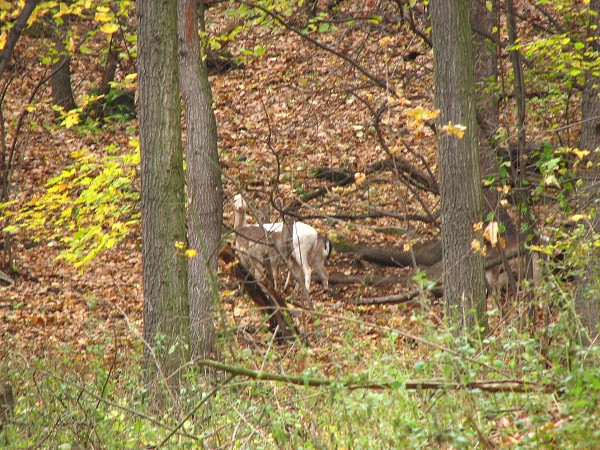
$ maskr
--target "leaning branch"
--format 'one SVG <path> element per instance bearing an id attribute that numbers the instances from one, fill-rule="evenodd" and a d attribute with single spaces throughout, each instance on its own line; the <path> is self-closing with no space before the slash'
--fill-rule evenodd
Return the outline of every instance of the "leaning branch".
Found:
<path id="1" fill-rule="evenodd" d="M 233 366 L 212 360 L 196 360 L 196 364 L 220 370 L 236 376 L 242 376 L 252 379 L 266 381 L 272 381 L 308 387 L 342 387 L 348 389 L 361 389 L 390 390 L 400 388 L 408 390 L 422 390 L 426 389 L 441 390 L 479 390 L 492 393 L 533 392 L 551 393 L 556 391 L 556 387 L 550 384 L 542 384 L 512 379 L 508 379 L 491 381 L 479 380 L 463 383 L 452 381 L 429 379 L 422 380 L 366 381 L 357 381 L 354 377 L 347 380 L 326 379 L 300 375 L 288 375 L 254 370 L 239 366 Z"/>

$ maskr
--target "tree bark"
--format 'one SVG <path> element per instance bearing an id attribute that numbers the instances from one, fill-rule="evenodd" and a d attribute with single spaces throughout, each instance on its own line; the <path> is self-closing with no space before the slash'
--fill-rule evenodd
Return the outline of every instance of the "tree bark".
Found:
<path id="1" fill-rule="evenodd" d="M 579 147 L 590 151 L 591 164 L 584 169 L 581 175 L 582 182 L 578 194 L 578 210 L 584 214 L 596 207 L 594 202 L 600 197 L 600 156 L 598 152 L 600 145 L 600 78 L 589 73 L 582 95 L 582 127 L 580 136 Z M 600 248 L 589 242 L 580 243 L 579 253 L 586 264 L 583 274 L 576 279 L 575 306 L 576 312 L 590 336 L 582 336 L 584 342 L 589 343 L 597 337 L 600 318 Z M 597 14 L 590 14 L 589 33 L 594 39 L 591 50 L 595 53 L 600 47 L 600 32 L 598 28 L 599 22 Z M 600 216 L 596 213 L 591 219 L 592 234 L 600 233 Z M 590 5 L 590 10 L 600 13 L 600 0 L 591 0 Z"/>
<path id="2" fill-rule="evenodd" d="M 471 11 L 472 23 L 485 33 L 473 32 L 474 54 L 474 73 L 475 79 L 479 150 L 482 179 L 486 180 L 491 177 L 498 177 L 499 167 L 497 161 L 499 144 L 496 139 L 496 134 L 500 125 L 499 98 L 494 90 L 498 84 L 498 52 L 497 43 L 487 36 L 494 36 L 494 28 L 498 26 L 498 20 L 497 3 L 493 2 L 492 10 L 488 10 L 485 0 L 471 0 Z M 517 231 L 507 211 L 500 203 L 501 198 L 495 182 L 491 187 L 483 189 L 485 214 L 493 212 L 494 220 L 503 224 L 507 234 L 516 235 Z"/>
<path id="3" fill-rule="evenodd" d="M 526 166 L 525 162 L 526 132 L 525 124 L 526 116 L 526 109 L 525 88 L 521 53 L 514 48 L 510 53 L 513 70 L 514 80 L 513 84 L 514 88 L 514 97 L 516 102 L 517 112 L 517 156 L 516 161 L 512 161 L 512 165 L 516 170 L 515 177 L 516 175 L 517 196 L 520 209 L 529 208 L 529 197 L 525 194 L 526 184 Z M 516 21 L 513 0 L 506 0 L 506 8 L 508 39 L 510 46 L 516 45 L 517 38 Z"/>
<path id="4" fill-rule="evenodd" d="M 74 97 L 71 84 L 71 59 L 68 51 L 64 44 L 63 40 L 67 34 L 68 28 L 68 21 L 61 26 L 56 28 L 53 23 L 47 23 L 48 28 L 51 30 L 52 39 L 59 54 L 59 58 L 53 69 L 53 74 L 51 80 L 51 84 L 53 100 L 54 105 L 62 107 L 65 112 L 71 111 L 77 107 Z"/>
<path id="5" fill-rule="evenodd" d="M 497 45 L 485 36 L 476 32 L 473 35 L 474 72 L 476 91 L 476 100 L 481 169 L 482 176 L 486 178 L 497 174 L 496 144 L 494 136 L 499 127 L 499 105 L 498 96 L 494 94 L 493 89 L 497 86 L 498 76 L 498 70 Z M 472 22 L 482 28 L 486 33 L 493 34 L 493 29 L 498 24 L 496 10 L 488 11 L 485 0 L 471 0 L 471 8 Z"/>
<path id="6" fill-rule="evenodd" d="M 161 407 L 166 393 L 159 388 L 159 382 L 164 382 L 173 401 L 183 382 L 183 367 L 189 360 L 189 337 L 190 331 L 187 274 L 187 261 L 181 248 L 186 244 L 186 217 L 181 129 L 178 62 L 177 51 L 177 6 L 175 2 L 166 2 L 159 0 L 145 0 L 137 2 L 136 13 L 139 26 L 138 46 L 139 108 L 141 159 L 142 260 L 143 264 L 145 364 L 146 384 Z"/>
<path id="7" fill-rule="evenodd" d="M 180 72 L 182 91 L 185 105 L 186 131 L 187 184 L 189 201 L 188 216 L 188 239 L 190 247 L 198 251 L 197 256 L 188 259 L 192 354 L 194 358 L 205 358 L 215 352 L 212 313 L 213 306 L 219 297 L 217 278 L 217 266 L 222 225 L 223 210 L 221 177 L 217 148 L 217 128 L 215 116 L 212 107 L 212 96 L 206 67 L 202 62 L 198 29 L 198 19 L 202 20 L 201 3 L 196 0 L 178 0 Z"/>
<path id="8" fill-rule="evenodd" d="M 472 42 L 470 22 L 469 0 L 437 1 L 430 2 L 430 9 L 434 50 L 434 67 L 436 102 L 440 110 L 438 142 L 442 212 L 441 226 L 446 312 L 447 321 L 456 333 L 469 332 L 476 326 L 487 328 L 483 254 L 471 249 L 471 243 L 478 238 L 473 226 L 483 220 L 481 181 L 478 151 Z M 442 131 L 442 127 L 451 123 L 467 127 L 461 139 L 454 134 Z"/>

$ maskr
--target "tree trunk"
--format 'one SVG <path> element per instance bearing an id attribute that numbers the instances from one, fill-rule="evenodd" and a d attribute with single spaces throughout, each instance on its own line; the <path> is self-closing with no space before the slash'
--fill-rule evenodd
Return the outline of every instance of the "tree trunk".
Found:
<path id="1" fill-rule="evenodd" d="M 187 276 L 187 262 L 182 249 L 186 242 L 186 216 L 181 128 L 177 44 L 177 6 L 175 2 L 166 2 L 159 0 L 146 0 L 137 2 L 138 37 L 139 109 L 141 159 L 142 257 L 143 262 L 145 365 L 146 381 L 159 406 L 163 406 L 164 392 L 159 389 L 159 383 L 164 381 L 173 400 L 176 396 L 184 374 L 182 368 L 189 360 L 189 338 L 190 330 Z"/>
<path id="2" fill-rule="evenodd" d="M 473 226 L 483 220 L 481 181 L 478 153 L 472 42 L 469 12 L 469 0 L 431 1 L 430 8 L 434 49 L 434 66 L 436 102 L 441 111 L 438 130 L 438 138 L 442 215 L 441 224 L 446 312 L 448 322 L 457 332 L 470 331 L 475 325 L 487 329 L 486 302 L 483 255 L 471 248 L 472 241 L 479 238 Z M 450 132 L 444 132 L 441 127 L 450 123 L 467 127 L 462 138 Z"/>
<path id="3" fill-rule="evenodd" d="M 182 91 L 185 105 L 187 182 L 189 200 L 188 217 L 188 238 L 190 247 L 198 251 L 198 256 L 188 259 L 192 349 L 193 358 L 206 358 L 214 352 L 214 329 L 212 319 L 212 307 L 219 295 L 217 280 L 217 266 L 221 233 L 223 209 L 221 178 L 217 149 L 217 130 L 216 121 L 212 107 L 212 96 L 207 71 L 200 54 L 200 43 L 198 31 L 200 4 L 197 0 L 178 0 L 179 30 L 180 70 Z"/>
<path id="4" fill-rule="evenodd" d="M 485 0 L 471 0 L 471 11 L 472 23 L 477 26 L 477 31 L 473 33 L 474 55 L 474 71 L 476 91 L 476 100 L 480 162 L 482 179 L 485 180 L 491 177 L 498 177 L 499 167 L 497 161 L 499 144 L 495 136 L 498 130 L 500 121 L 498 96 L 495 90 L 498 83 L 498 55 L 497 44 L 486 36 L 495 34 L 494 30 L 498 25 L 498 17 L 497 6 L 494 2 L 492 11 L 488 10 Z M 517 231 L 507 211 L 500 203 L 501 198 L 495 182 L 490 188 L 484 188 L 484 211 L 486 215 L 492 211 L 495 220 L 504 224 L 507 235 L 516 235 Z"/>
<path id="5" fill-rule="evenodd" d="M 516 49 L 512 49 L 510 53 L 514 77 L 513 86 L 517 112 L 517 159 L 512 161 L 512 165 L 516 170 L 515 177 L 516 189 L 516 196 L 520 211 L 529 210 L 530 197 L 527 192 L 525 152 L 526 144 L 526 129 L 525 125 L 526 117 L 526 108 L 525 87 L 521 53 Z M 515 46 L 518 38 L 517 34 L 515 14 L 513 0 L 506 0 L 506 8 L 508 39 L 509 45 Z M 529 221 L 528 215 L 525 220 Z"/>
<path id="6" fill-rule="evenodd" d="M 77 107 L 75 102 L 71 84 L 71 61 L 69 53 L 64 44 L 63 40 L 67 34 L 69 26 L 67 21 L 57 28 L 54 23 L 47 23 L 47 27 L 50 31 L 54 43 L 59 56 L 57 63 L 53 66 L 53 74 L 51 80 L 51 85 L 53 101 L 54 105 L 62 107 L 65 112 L 71 111 Z"/>
<path id="7" fill-rule="evenodd" d="M 481 171 L 484 178 L 497 174 L 498 170 L 497 166 L 495 134 L 499 127 L 499 107 L 498 96 L 491 90 L 497 86 L 498 76 L 498 70 L 497 45 L 481 33 L 473 32 L 474 72 L 476 91 L 476 99 L 478 130 L 480 153 Z M 485 0 L 471 0 L 471 8 L 472 22 L 478 26 L 482 32 L 492 35 L 494 27 L 498 25 L 496 10 L 488 11 Z"/>
<path id="8" fill-rule="evenodd" d="M 579 189 L 578 196 L 578 208 L 581 213 L 589 213 L 590 209 L 596 208 L 595 203 L 600 196 L 600 156 L 597 151 L 600 146 L 600 78 L 589 73 L 582 95 L 582 127 L 579 144 L 580 149 L 590 150 L 591 164 L 586 167 L 581 175 L 583 182 Z M 583 338 L 584 342 L 589 342 L 597 337 L 600 320 L 600 248 L 588 242 L 580 246 L 579 254 L 586 263 L 586 267 L 581 276 L 576 279 L 575 306 L 578 316 L 590 335 Z M 590 22 L 589 26 L 590 34 L 597 39 L 600 38 L 599 23 L 598 16 L 590 14 Z M 600 233 L 600 216 L 596 214 L 590 219 L 593 233 Z M 591 0 L 590 5 L 590 10 L 600 12 L 600 0 Z M 592 51 L 598 51 L 599 42 L 593 41 L 593 46 Z"/>
<path id="9" fill-rule="evenodd" d="M 8 66 L 12 57 L 16 45 L 23 31 L 24 30 L 31 15 L 40 2 L 40 0 L 27 0 L 24 5 L 22 10 L 10 29 L 5 43 L 0 52 L 0 79 Z"/>

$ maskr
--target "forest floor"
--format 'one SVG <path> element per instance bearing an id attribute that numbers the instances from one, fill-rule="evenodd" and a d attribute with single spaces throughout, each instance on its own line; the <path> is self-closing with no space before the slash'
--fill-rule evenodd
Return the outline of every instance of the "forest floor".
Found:
<path id="1" fill-rule="evenodd" d="M 368 174 L 364 183 L 338 189 L 329 182 L 312 177 L 318 168 L 333 168 L 364 175 L 370 165 L 388 156 L 376 138 L 371 108 L 389 101 L 389 94 L 357 77 L 347 65 L 330 53 L 316 50 L 311 43 L 286 30 L 252 29 L 243 31 L 232 45 L 237 49 L 264 46 L 264 56 L 244 58 L 241 67 L 211 78 L 219 131 L 220 158 L 225 177 L 225 224 L 231 226 L 232 195 L 241 190 L 260 207 L 276 212 L 268 203 L 271 197 L 284 206 L 299 195 L 327 186 L 328 193 L 304 205 L 298 212 L 303 220 L 334 240 L 399 247 L 438 233 L 427 225 L 388 217 L 369 217 L 374 210 L 396 214 L 419 213 L 422 206 L 390 170 Z M 66 349 L 74 350 L 78 358 L 86 359 L 86 349 L 104 342 L 109 353 L 119 347 L 122 352 L 138 341 L 142 327 L 141 242 L 138 228 L 116 247 L 105 252 L 79 272 L 57 258 L 62 243 L 55 241 L 38 241 L 24 231 L 14 238 L 15 285 L 3 288 L 0 303 L 0 331 L 9 348 L 25 356 L 54 357 Z M 14 188 L 18 205 L 42 193 L 45 183 L 71 163 L 71 153 L 84 149 L 102 154 L 109 145 L 123 145 L 136 136 L 137 122 L 107 124 L 91 133 L 56 126 L 46 98 L 37 109 L 36 126 L 32 127 L 19 160 Z M 317 283 L 312 294 L 320 320 L 301 319 L 300 328 L 325 355 L 334 350 L 335 340 L 345 335 L 344 328 L 355 326 L 342 318 L 361 319 L 383 326 L 399 327 L 418 335 L 418 324 L 410 319 L 413 306 L 352 306 L 351 299 L 396 294 L 414 287 L 390 282 L 381 287 L 351 284 L 334 286 L 325 293 Z M 389 59 L 388 76 L 400 93 L 410 107 L 432 108 L 430 54 L 414 43 L 405 43 L 400 35 L 379 45 Z M 435 142 L 429 129 L 407 132 L 405 112 L 393 105 L 383 118 L 388 130 L 388 145 L 424 171 L 423 160 L 435 171 Z M 226 326 L 235 328 L 243 346 L 249 340 L 264 339 L 261 315 L 225 271 L 220 275 Z M 350 49 L 360 42 L 352 56 L 366 67 L 382 66 L 366 49 L 388 35 L 383 27 L 365 33 L 364 27 L 357 27 L 346 34 L 334 33 L 317 36 L 332 46 Z M 409 281 L 413 269 L 383 268 L 335 251 L 327 265 L 330 272 L 340 275 L 366 274 L 400 276 Z M 102 70 L 74 58 L 72 73 L 76 93 L 94 84 L 86 75 Z M 13 118 L 20 113 L 28 86 L 24 84 L 8 102 Z M 407 53 L 416 49 L 424 53 L 416 61 L 404 62 L 397 52 Z M 433 210 L 438 198 L 427 193 L 423 198 Z M 25 45 L 35 48 L 36 41 L 24 36 Z M 440 308 L 431 309 L 432 320 L 438 320 Z M 380 334 L 372 331 L 364 339 L 377 340 Z M 347 218 L 331 219 L 332 214 Z"/>
<path id="2" fill-rule="evenodd" d="M 210 77 L 219 137 L 218 141 L 224 191 L 224 241 L 232 241 L 233 196 L 241 192 L 256 206 L 269 212 L 272 221 L 281 220 L 278 210 L 322 189 L 322 193 L 300 204 L 297 218 L 311 225 L 337 245 L 326 266 L 335 281 L 327 292 L 315 281 L 311 294 L 314 312 L 297 307 L 297 294 L 286 292 L 302 341 L 278 342 L 267 328 L 266 317 L 250 300 L 223 260 L 219 264 L 220 297 L 215 309 L 215 323 L 224 361 L 249 354 L 247 365 L 260 370 L 296 375 L 314 367 L 320 375 L 340 378 L 361 375 L 373 361 L 386 361 L 381 349 L 392 352 L 395 366 L 406 364 L 408 376 L 418 375 L 417 364 L 433 361 L 433 374 L 444 364 L 427 353 L 444 345 L 425 340 L 443 329 L 443 301 L 425 292 L 413 302 L 383 305 L 355 305 L 354 300 L 397 295 L 416 289 L 415 267 L 385 267 L 341 250 L 341 242 L 402 250 L 440 236 L 437 227 L 422 219 L 439 209 L 439 196 L 430 190 L 414 188 L 389 161 L 392 156 L 413 167 L 414 173 L 437 176 L 437 152 L 435 135 L 425 122 L 433 106 L 432 52 L 404 26 L 360 19 L 309 36 L 346 55 L 364 71 L 284 27 L 256 26 L 242 28 L 227 49 L 238 58 L 239 67 Z M 127 366 L 139 363 L 142 356 L 143 305 L 141 235 L 139 225 L 117 245 L 99 255 L 79 271 L 58 256 L 64 246 L 60 239 L 44 239 L 24 229 L 13 235 L 14 285 L 0 284 L 0 360 L 55 364 L 67 361 L 68 367 Z M 56 123 L 49 87 L 41 91 L 28 118 L 33 122 L 21 131 L 23 143 L 17 156 L 12 188 L 14 209 L 43 194 L 47 182 L 74 163 L 73 154 L 85 150 L 101 157 L 114 149 L 129 151 L 130 141 L 138 138 L 138 121 L 108 121 L 93 127 L 83 124 L 68 129 Z M 32 87 L 49 69 L 34 63 L 45 49 L 39 41 L 24 35 L 15 56 L 31 69 L 22 83 L 12 85 L 3 104 L 6 123 L 13 125 L 26 107 Z M 510 408 L 490 396 L 484 400 L 494 415 L 482 419 L 500 446 L 514 438 L 516 443 L 537 426 L 528 424 L 520 429 L 529 399 L 513 411 L 510 394 L 506 395 Z M 438 402 L 445 394 L 411 398 L 426 405 L 425 413 L 411 411 L 422 423 L 447 407 L 456 430 L 475 429 L 477 443 L 480 430 L 456 411 L 453 393 Z M 100 82 L 104 70 L 98 58 L 72 58 L 72 83 L 78 101 Z M 483 373 L 495 363 L 507 365 L 506 373 L 529 374 L 524 356 L 532 339 L 523 339 L 506 351 L 506 361 L 486 361 Z M 557 407 L 550 395 L 539 394 L 543 423 L 550 427 L 558 422 Z M 504 322 L 491 313 L 492 341 L 520 320 L 516 313 Z M 317 175 L 324 169 L 355 175 L 352 183 L 342 186 Z M 211 31 L 227 29 L 229 19 L 220 13 L 220 6 L 209 9 Z M 133 64 L 123 63 L 116 74 L 119 80 L 134 72 Z M 470 392 L 462 405 L 471 405 L 480 400 Z M 427 441 L 438 439 L 437 421 Z M 377 405 L 395 415 L 383 400 Z M 349 17 L 352 13 L 353 2 L 346 2 Z M 9 142 L 15 128 L 7 127 Z M 364 400 L 357 394 L 358 411 Z M 446 353 L 461 359 L 459 351 Z M 368 0 L 360 7 L 376 6 Z M 139 190 L 139 173 L 133 187 Z M 498 306 L 490 300 L 489 311 Z M 361 9 L 361 18 L 371 16 Z M 107 44 L 97 41 L 98 50 Z M 510 115 L 508 105 L 502 117 Z M 392 395 L 406 395 L 396 389 Z M 275 346 L 277 357 L 269 353 Z"/>

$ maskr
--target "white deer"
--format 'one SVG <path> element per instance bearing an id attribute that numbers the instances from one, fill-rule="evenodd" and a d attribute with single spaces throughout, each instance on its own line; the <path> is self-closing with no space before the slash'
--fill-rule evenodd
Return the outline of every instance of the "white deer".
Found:
<path id="1" fill-rule="evenodd" d="M 313 269 L 321 281 L 324 289 L 328 289 L 328 276 L 325 263 L 331 252 L 331 243 L 327 238 L 320 236 L 314 228 L 304 222 L 296 222 L 290 223 L 291 233 L 283 228 L 287 226 L 285 222 L 265 223 L 258 225 L 247 225 L 246 211 L 248 204 L 240 193 L 234 197 L 234 228 L 237 234 L 236 246 L 248 254 L 246 261 L 252 260 L 257 262 L 256 269 L 261 277 L 269 271 L 265 267 L 266 260 L 270 263 L 275 286 L 277 289 L 277 281 L 282 265 L 289 265 L 290 270 L 284 288 L 288 287 L 292 276 L 296 278 L 307 292 L 309 292 Z"/>

